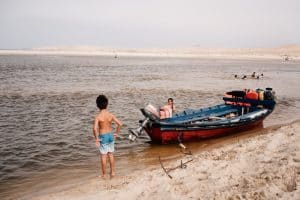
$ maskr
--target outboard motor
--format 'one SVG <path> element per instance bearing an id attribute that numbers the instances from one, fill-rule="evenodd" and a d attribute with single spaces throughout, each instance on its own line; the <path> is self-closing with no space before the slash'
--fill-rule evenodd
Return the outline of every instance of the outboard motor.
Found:
<path id="1" fill-rule="evenodd" d="M 137 137 L 139 137 L 142 133 L 142 131 L 146 124 L 148 123 L 149 119 L 150 118 L 146 118 L 136 130 L 132 130 L 132 129 L 129 130 L 130 134 L 129 133 L 128 139 L 132 141 L 135 141 Z"/>
<path id="2" fill-rule="evenodd" d="M 141 109 L 142 113 L 147 117 L 140 123 L 140 125 L 137 129 L 133 130 L 131 129 L 129 130 L 130 134 L 129 133 L 128 139 L 132 141 L 135 141 L 137 137 L 139 137 L 142 133 L 143 129 L 150 120 L 159 120 L 159 114 L 158 110 L 153 106 L 154 105 L 148 104 L 145 108 Z"/>
<path id="3" fill-rule="evenodd" d="M 271 89 L 273 88 L 266 88 L 266 91 L 264 93 L 264 99 L 267 100 L 274 100 L 275 98 L 275 92 Z"/>

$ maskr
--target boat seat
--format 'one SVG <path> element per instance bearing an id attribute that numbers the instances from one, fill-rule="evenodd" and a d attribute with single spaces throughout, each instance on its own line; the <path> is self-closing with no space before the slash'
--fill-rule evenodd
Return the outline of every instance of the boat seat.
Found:
<path id="1" fill-rule="evenodd" d="M 254 111 L 250 113 L 244 114 L 245 115 L 241 116 L 241 120 L 250 119 L 254 119 L 261 116 L 266 114 L 268 111 L 268 109 L 262 109 L 260 110 Z"/>
<path id="2" fill-rule="evenodd" d="M 186 115 L 190 115 L 195 113 L 193 109 L 186 109 L 186 110 L 182 112 Z"/>
<path id="3" fill-rule="evenodd" d="M 163 123 L 162 124 L 185 123 L 193 122 L 195 121 L 199 121 L 210 118 L 211 117 L 216 117 L 223 116 L 230 113 L 234 113 L 238 112 L 238 109 L 236 108 L 232 108 L 220 112 L 204 113 L 199 114 L 199 116 L 192 115 L 188 117 L 182 118 L 183 117 L 178 117 L 177 121 L 176 118 L 171 121 L 170 121 Z"/>
<path id="4" fill-rule="evenodd" d="M 220 112 L 213 113 L 203 116 L 202 116 L 198 118 L 194 118 L 194 120 L 192 121 L 197 121 L 205 119 L 211 117 L 218 117 L 226 115 L 230 113 L 234 113 L 238 112 L 238 109 L 234 108 Z M 192 119 L 193 119 L 193 118 L 189 118 Z"/>
<path id="5" fill-rule="evenodd" d="M 173 116 L 173 118 L 182 119 L 186 118 L 187 115 L 193 115 L 193 117 L 198 115 L 201 114 L 205 115 L 213 110 L 217 108 L 217 109 L 222 110 L 226 110 L 228 109 L 228 105 L 222 104 L 220 105 L 218 105 L 212 108 L 208 108 L 194 109 L 187 109 L 181 112 L 177 113 Z"/>

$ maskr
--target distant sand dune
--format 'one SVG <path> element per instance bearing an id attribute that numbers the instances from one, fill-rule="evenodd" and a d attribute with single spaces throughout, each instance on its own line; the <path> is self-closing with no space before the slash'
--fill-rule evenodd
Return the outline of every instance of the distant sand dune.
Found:
<path id="1" fill-rule="evenodd" d="M 202 48 L 198 47 L 186 48 L 104 48 L 89 46 L 80 46 L 70 47 L 66 46 L 58 47 L 49 47 L 39 48 L 20 50 L 0 50 L 0 55 L 68 55 L 99 55 L 116 57 L 125 56 L 133 56 L 166 57 L 183 57 L 190 58 L 188 57 L 201 58 L 224 58 L 241 59 L 245 58 L 254 59 L 287 59 L 285 58 L 298 60 L 300 57 L 300 45 L 288 45 L 275 48 Z"/>

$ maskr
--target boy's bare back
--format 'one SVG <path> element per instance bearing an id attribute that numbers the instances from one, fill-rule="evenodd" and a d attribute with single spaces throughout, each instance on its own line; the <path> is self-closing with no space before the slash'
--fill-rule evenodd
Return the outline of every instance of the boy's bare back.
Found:
<path id="1" fill-rule="evenodd" d="M 100 113 L 96 115 L 95 121 L 95 125 L 98 126 L 98 131 L 99 134 L 103 134 L 107 133 L 112 132 L 112 122 L 115 122 L 119 128 L 120 124 L 121 126 L 121 122 L 111 113 L 108 110 L 104 109 L 105 110 L 101 110 Z M 118 134 L 118 131 L 117 132 Z"/>
<path id="2" fill-rule="evenodd" d="M 99 134 L 104 134 L 112 131 L 112 123 L 114 115 L 110 113 L 110 112 L 106 110 L 102 110 L 98 115 L 97 113 L 96 119 L 98 126 L 99 130 Z"/>
<path id="3" fill-rule="evenodd" d="M 100 112 L 96 115 L 93 128 L 93 132 L 96 144 L 97 146 L 101 145 L 98 143 L 101 142 L 101 138 L 99 141 L 99 135 L 103 135 L 107 133 L 112 133 L 113 127 L 112 128 L 112 123 L 115 123 L 116 125 L 116 129 L 114 134 L 112 134 L 116 137 L 119 134 L 122 123 L 111 113 L 107 110 L 108 100 L 106 96 L 104 95 L 99 95 L 96 100 L 97 106 L 100 110 Z"/>

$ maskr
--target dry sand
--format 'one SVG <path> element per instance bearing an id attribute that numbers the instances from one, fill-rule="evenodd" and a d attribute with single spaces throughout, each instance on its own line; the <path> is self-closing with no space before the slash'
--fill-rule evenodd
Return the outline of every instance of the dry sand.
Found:
<path id="1" fill-rule="evenodd" d="M 85 199 L 93 200 L 100 199 L 188 199 L 296 199 L 300 199 L 300 148 L 299 144 L 300 140 L 300 120 L 291 124 L 280 127 L 255 136 L 242 139 L 237 143 L 225 144 L 217 148 L 211 149 L 192 154 L 193 161 L 187 164 L 186 169 L 176 169 L 170 173 L 174 179 L 170 179 L 163 171 L 158 162 L 156 169 L 142 170 L 136 173 L 123 176 L 119 175 L 111 180 L 102 180 L 95 178 L 77 186 L 63 191 L 50 193 L 31 198 L 36 200 L 41 199 L 45 200 L 70 199 L 74 200 Z M 172 161 L 163 163 L 169 168 L 178 165 L 180 161 Z M 183 161 L 188 161 L 191 157 L 184 157 Z"/>
<path id="2" fill-rule="evenodd" d="M 0 55 L 83 55 L 90 56 L 97 55 L 117 57 L 128 56 L 136 56 L 159 57 L 172 57 L 201 58 L 218 58 L 227 59 L 225 58 L 234 59 L 283 59 L 287 58 L 294 60 L 300 60 L 300 45 L 287 45 L 283 46 L 274 48 L 203 48 L 199 47 L 185 48 L 105 48 L 85 46 L 69 47 L 54 47 L 40 48 L 20 50 L 0 50 Z"/>

